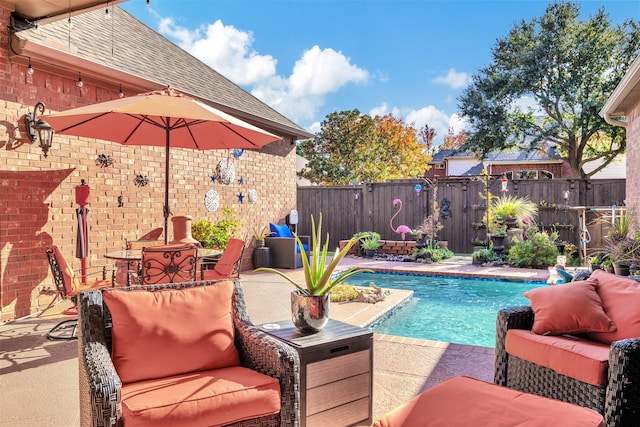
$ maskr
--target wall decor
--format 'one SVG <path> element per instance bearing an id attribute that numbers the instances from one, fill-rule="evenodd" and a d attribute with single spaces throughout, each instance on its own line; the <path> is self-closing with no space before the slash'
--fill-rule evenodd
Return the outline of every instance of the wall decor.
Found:
<path id="1" fill-rule="evenodd" d="M 235 177 L 235 168 L 231 159 L 227 158 L 221 159 L 216 168 L 217 176 L 220 182 L 227 185 L 234 181 Z"/>
<path id="2" fill-rule="evenodd" d="M 123 195 L 121 193 L 117 198 L 118 205 L 117 206 L 121 208 L 124 207 Z"/>
<path id="3" fill-rule="evenodd" d="M 245 196 L 241 193 L 240 193 L 236 196 L 238 197 L 238 201 L 241 203 L 243 203 L 243 201 Z"/>
<path id="4" fill-rule="evenodd" d="M 218 209 L 219 205 L 219 197 L 218 193 L 214 190 L 208 190 L 205 195 L 205 205 L 206 209 L 210 212 L 215 211 Z"/>
<path id="5" fill-rule="evenodd" d="M 240 178 L 238 181 L 239 184 L 242 185 L 244 184 L 244 179 L 245 178 L 241 177 Z"/>
<path id="6" fill-rule="evenodd" d="M 257 191 L 254 189 L 250 189 L 248 192 L 248 199 L 251 204 L 255 204 L 257 202 L 258 194 L 257 196 Z"/>
<path id="7" fill-rule="evenodd" d="M 212 175 L 210 176 L 211 182 L 215 183 L 216 179 L 217 179 L 216 175 Z"/>
<path id="8" fill-rule="evenodd" d="M 103 154 L 99 154 L 101 155 L 98 155 L 95 162 L 96 166 L 99 166 L 103 168 L 108 167 L 113 165 L 113 159 L 111 156 Z"/>
<path id="9" fill-rule="evenodd" d="M 143 187 L 148 186 L 149 183 L 148 178 L 147 176 L 140 174 L 138 174 L 134 179 L 134 184 L 139 187 Z"/>
<path id="10" fill-rule="evenodd" d="M 243 155 L 244 151 L 244 149 L 233 149 L 232 151 L 232 155 L 236 158 L 238 158 Z"/>

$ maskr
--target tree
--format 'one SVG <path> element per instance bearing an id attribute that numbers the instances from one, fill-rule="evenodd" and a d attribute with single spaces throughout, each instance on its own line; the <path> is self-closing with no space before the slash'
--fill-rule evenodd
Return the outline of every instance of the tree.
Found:
<path id="1" fill-rule="evenodd" d="M 607 124 L 598 114 L 640 49 L 640 34 L 637 21 L 630 20 L 616 27 L 612 26 L 605 11 L 601 9 L 586 21 L 578 21 L 579 8 L 576 4 L 560 2 L 549 5 L 542 17 L 514 26 L 506 38 L 498 39 L 493 49 L 493 62 L 473 76 L 473 81 L 460 98 L 461 113 L 468 119 L 471 126 L 468 139 L 463 148 L 484 156 L 491 151 L 512 148 L 530 151 L 543 148 L 547 144 L 555 145 L 555 150 L 547 154 L 567 161 L 576 177 L 587 178 L 611 163 L 616 156 L 625 152 L 626 144 L 624 129 Z M 589 173 L 584 173 L 584 164 L 601 159 L 602 164 Z M 534 108 L 524 108 L 515 106 L 528 97 L 534 98 Z"/>
<path id="2" fill-rule="evenodd" d="M 341 185 L 357 182 L 378 182 L 390 179 L 409 178 L 423 174 L 430 157 L 424 153 L 424 147 L 418 143 L 417 132 L 413 126 L 407 126 L 402 120 L 389 115 L 372 117 L 362 114 L 357 109 L 349 111 L 335 112 L 328 115 L 321 124 L 321 129 L 315 139 L 300 141 L 296 152 L 309 161 L 299 175 L 315 183 Z"/>
<path id="3" fill-rule="evenodd" d="M 454 135 L 454 130 L 450 127 L 447 134 L 444 138 L 442 143 L 437 147 L 440 149 L 458 149 L 464 146 L 465 142 L 467 141 L 467 137 L 466 133 L 462 131 Z"/>

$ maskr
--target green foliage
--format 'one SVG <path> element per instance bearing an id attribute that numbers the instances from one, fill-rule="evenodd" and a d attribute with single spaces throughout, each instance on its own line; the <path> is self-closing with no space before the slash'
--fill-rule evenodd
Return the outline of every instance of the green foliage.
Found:
<path id="1" fill-rule="evenodd" d="M 345 284 L 340 284 L 333 287 L 330 292 L 330 298 L 332 302 L 345 302 L 350 301 L 354 299 L 358 296 L 358 292 L 354 288 L 353 286 Z"/>
<path id="2" fill-rule="evenodd" d="M 379 248 L 380 244 L 379 239 L 375 238 L 374 236 L 370 236 L 370 237 L 365 238 L 361 241 L 361 245 L 362 249 L 367 250 L 375 250 Z"/>
<path id="3" fill-rule="evenodd" d="M 253 233 L 256 240 L 263 240 L 267 237 L 271 235 L 272 233 L 270 230 L 269 226 L 264 226 L 260 228 L 254 228 Z"/>
<path id="4" fill-rule="evenodd" d="M 494 261 L 499 258 L 491 246 L 486 248 L 478 249 L 472 253 L 472 257 L 478 259 L 483 259 L 488 262 Z"/>
<path id="5" fill-rule="evenodd" d="M 332 288 L 352 276 L 364 271 L 371 272 L 372 270 L 364 269 L 354 266 L 347 269 L 339 273 L 334 276 L 333 273 L 336 267 L 353 246 L 366 236 L 357 237 L 352 237 L 339 253 L 335 253 L 330 262 L 327 261 L 329 240 L 329 235 L 327 234 L 324 245 L 321 244 L 322 238 L 321 228 L 322 226 L 322 214 L 320 214 L 317 229 L 313 216 L 311 216 L 311 221 L 312 229 L 311 236 L 310 257 L 303 249 L 303 244 L 297 235 L 294 235 L 301 253 L 302 258 L 305 283 L 306 289 L 294 279 L 276 269 L 265 267 L 259 268 L 254 271 L 268 271 L 277 274 L 295 286 L 298 292 L 307 295 L 323 295 L 331 291 Z"/>
<path id="6" fill-rule="evenodd" d="M 557 233 L 548 234 L 540 231 L 536 231 L 526 240 L 521 240 L 514 238 L 514 243 L 509 250 L 508 257 L 508 261 L 516 267 L 545 268 L 556 264 L 557 257 L 559 253 L 555 243 L 557 237 Z"/>
<path id="7" fill-rule="evenodd" d="M 237 218 L 235 210 L 228 208 L 223 208 L 223 218 L 215 224 L 207 220 L 200 220 L 192 223 L 191 229 L 192 237 L 202 243 L 205 248 L 217 248 L 222 249 L 226 248 L 227 243 L 230 237 L 235 234 L 240 227 L 241 223 L 239 218 Z"/>
<path id="8" fill-rule="evenodd" d="M 530 151 L 546 149 L 549 142 L 556 145 L 557 158 L 568 161 L 575 177 L 588 178 L 613 161 L 617 155 L 626 152 L 625 129 L 608 124 L 598 114 L 640 50 L 640 34 L 637 21 L 629 20 L 618 26 L 611 25 L 607 13 L 602 9 L 584 21 L 578 20 L 580 9 L 576 3 L 557 2 L 548 6 L 543 16 L 515 24 L 507 36 L 497 40 L 492 50 L 493 62 L 480 70 L 460 98 L 461 115 L 468 119 L 472 129 L 463 149 L 471 150 L 483 156 L 492 151 L 513 148 Z M 602 159 L 602 165 L 587 173 L 582 169 L 586 162 Z M 516 107 L 522 99 L 535 101 L 533 107 Z"/>
<path id="9" fill-rule="evenodd" d="M 321 129 L 316 138 L 301 141 L 296 148 L 297 153 L 309 161 L 306 166 L 298 175 L 315 183 L 324 184 L 349 184 L 355 182 L 382 182 L 389 179 L 410 178 L 424 173 L 425 165 L 431 158 L 423 152 L 424 146 L 418 142 L 418 134 L 414 127 L 390 115 L 372 118 L 355 110 L 330 113 L 321 124 Z"/>
<path id="10" fill-rule="evenodd" d="M 415 249 L 411 257 L 414 260 L 422 258 L 426 259 L 430 259 L 435 262 L 437 262 L 453 257 L 454 253 L 450 250 L 445 248 L 441 248 L 436 241 L 429 241 L 429 244 L 425 247 Z"/>
<path id="11" fill-rule="evenodd" d="M 524 217 L 533 220 L 537 216 L 538 208 L 536 204 L 530 201 L 530 200 L 527 196 L 523 197 L 519 197 L 508 195 L 504 195 L 498 198 L 493 198 L 492 209 L 494 214 L 498 217 L 505 219 L 509 217 L 515 217 L 518 221 L 519 225 L 522 226 Z"/>

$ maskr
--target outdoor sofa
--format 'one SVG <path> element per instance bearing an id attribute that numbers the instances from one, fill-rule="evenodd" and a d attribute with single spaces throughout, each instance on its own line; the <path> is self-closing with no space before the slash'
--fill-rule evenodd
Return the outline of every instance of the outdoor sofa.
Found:
<path id="1" fill-rule="evenodd" d="M 105 291 L 83 291 L 79 297 L 80 321 L 79 346 L 80 409 L 82 426 L 169 426 L 173 427 L 201 425 L 264 426 L 298 426 L 300 422 L 300 360 L 296 351 L 252 325 L 247 314 L 240 282 L 233 279 L 118 288 Z"/>
<path id="2" fill-rule="evenodd" d="M 594 409 L 604 416 L 607 427 L 625 427 L 640 426 L 640 310 L 640 282 L 596 269 L 587 280 L 534 289 L 524 294 L 531 300 L 531 306 L 506 308 L 498 312 L 494 380 L 496 384 Z"/>

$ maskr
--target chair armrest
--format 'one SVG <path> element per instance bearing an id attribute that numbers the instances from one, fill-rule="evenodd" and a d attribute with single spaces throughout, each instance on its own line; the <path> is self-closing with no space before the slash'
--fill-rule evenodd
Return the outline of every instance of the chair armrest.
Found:
<path id="1" fill-rule="evenodd" d="M 610 350 L 608 379 L 605 408 L 605 421 L 607 426 L 618 425 L 622 426 L 638 425 L 639 419 L 638 409 L 640 405 L 640 338 L 631 338 L 613 342 Z"/>
<path id="2" fill-rule="evenodd" d="M 104 309 L 102 303 L 102 293 L 97 290 L 82 291 L 78 296 L 79 318 L 79 361 L 80 403 L 81 425 L 104 426 L 122 426 L 121 390 L 122 384 L 111 360 L 109 349 L 104 332 Z"/>
<path id="3" fill-rule="evenodd" d="M 280 384 L 281 394 L 281 420 L 287 420 L 288 425 L 297 426 L 300 422 L 300 362 L 298 353 L 288 345 L 265 333 L 256 327 L 248 325 L 240 325 L 236 330 L 236 344 L 240 354 L 242 366 L 246 367 L 278 379 Z"/>
<path id="4" fill-rule="evenodd" d="M 528 306 L 518 306 L 516 307 L 510 307 L 502 309 L 498 312 L 496 323 L 496 344 L 495 353 L 494 376 L 494 383 L 501 385 L 506 385 L 507 368 L 508 358 L 505 347 L 506 334 L 509 329 L 519 329 L 532 330 L 534 315 L 532 308 Z"/>

